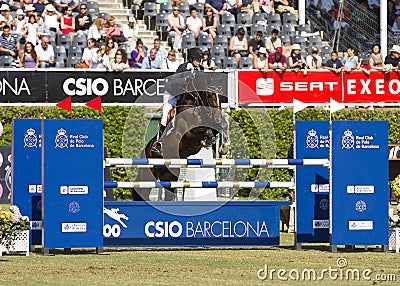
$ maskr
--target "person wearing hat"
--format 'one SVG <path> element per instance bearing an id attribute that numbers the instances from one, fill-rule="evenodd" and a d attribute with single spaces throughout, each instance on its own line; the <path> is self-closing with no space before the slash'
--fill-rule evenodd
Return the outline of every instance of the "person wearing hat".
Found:
<path id="1" fill-rule="evenodd" d="M 20 36 L 21 36 L 25 33 L 22 30 L 22 29 L 26 22 L 24 18 L 25 14 L 25 13 L 22 9 L 18 9 L 16 12 L 16 16 L 12 23 L 12 27 L 14 27 L 14 32 Z"/>
<path id="2" fill-rule="evenodd" d="M 7 25 L 11 25 L 13 18 L 10 14 L 10 9 L 8 4 L 1 4 L 0 9 L 1 14 L 0 15 L 0 22 L 4 22 L 3 21 L 7 23 Z"/>
<path id="3" fill-rule="evenodd" d="M 262 70 L 267 71 L 268 69 L 268 63 L 267 56 L 267 52 L 265 47 L 260 47 L 256 56 L 254 57 L 253 58 L 253 65 L 254 69 Z"/>
<path id="4" fill-rule="evenodd" d="M 400 59 L 400 46 L 398 45 L 393 45 L 393 46 L 390 51 L 390 54 L 385 57 L 384 65 L 385 64 L 384 70 L 387 71 L 394 70 L 398 70 Z"/>
<path id="5" fill-rule="evenodd" d="M 47 4 L 42 14 L 42 18 L 45 23 L 48 27 L 52 36 L 55 38 L 57 34 L 59 31 L 60 25 L 59 20 L 62 16 L 62 14 L 56 10 L 54 6 L 51 4 Z"/>
<path id="6" fill-rule="evenodd" d="M 322 65 L 322 60 L 321 56 L 318 55 L 318 48 L 316 47 L 312 47 L 311 51 L 311 55 L 307 55 L 306 59 L 306 63 L 309 68 L 312 69 L 321 69 Z"/>
<path id="7" fill-rule="evenodd" d="M 152 148 L 152 152 L 159 154 L 161 154 L 161 143 L 164 132 L 166 128 L 168 116 L 170 110 L 175 107 L 177 101 L 180 94 L 184 92 L 186 88 L 187 82 L 186 80 L 188 76 L 193 77 L 193 73 L 197 74 L 198 71 L 204 71 L 204 67 L 201 65 L 202 55 L 202 51 L 198 48 L 192 48 L 188 50 L 187 57 L 187 61 L 179 66 L 175 73 L 168 81 L 165 86 L 165 90 L 163 98 L 163 112 L 157 137 L 157 141 L 153 144 Z M 198 86 L 195 88 L 203 88 Z"/>
<path id="8" fill-rule="evenodd" d="M 266 39 L 265 44 L 266 48 L 268 53 L 271 54 L 275 52 L 276 47 L 281 47 L 282 45 L 280 38 L 278 37 L 279 31 L 280 30 L 274 29 L 273 29 L 271 33 L 271 36 Z"/>
<path id="9" fill-rule="evenodd" d="M 127 44 L 132 50 L 136 47 L 136 43 L 139 31 L 139 27 L 140 26 L 136 25 L 136 20 L 134 16 L 132 15 L 131 14 L 128 18 L 128 23 L 123 25 L 123 33 L 124 37 L 127 39 Z"/>
<path id="10" fill-rule="evenodd" d="M 270 54 L 268 58 L 268 67 L 273 70 L 280 70 L 285 71 L 287 67 L 287 61 L 286 57 L 282 54 L 283 50 L 284 49 L 280 46 L 281 47 L 276 47 L 275 53 Z"/>
<path id="11" fill-rule="evenodd" d="M 288 59 L 288 63 L 291 70 L 297 73 L 298 71 L 303 70 L 305 76 L 307 72 L 307 67 L 308 67 L 305 60 L 301 54 L 301 48 L 299 44 L 294 44 L 292 48 L 290 57 Z"/>
<path id="12" fill-rule="evenodd" d="M 77 33 L 77 34 L 81 34 L 87 36 L 89 28 L 93 22 L 91 15 L 87 13 L 87 4 L 85 3 L 81 3 L 79 9 L 79 13 L 75 18 L 75 25 Z"/>

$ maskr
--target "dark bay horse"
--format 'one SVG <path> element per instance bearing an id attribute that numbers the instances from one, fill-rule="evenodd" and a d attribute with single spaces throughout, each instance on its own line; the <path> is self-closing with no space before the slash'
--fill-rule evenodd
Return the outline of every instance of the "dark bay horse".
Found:
<path id="1" fill-rule="evenodd" d="M 209 148 L 213 146 L 218 133 L 222 133 L 223 144 L 219 147 L 220 154 L 226 154 L 229 148 L 228 121 L 226 116 L 221 109 L 221 99 L 222 95 L 218 89 L 214 89 L 206 83 L 207 87 L 204 87 L 204 82 L 200 84 L 193 80 L 192 75 L 187 83 L 186 92 L 180 95 L 176 105 L 174 118 L 168 124 L 162 140 L 162 155 L 156 154 L 151 151 L 153 143 L 157 140 L 157 134 L 148 142 L 141 154 L 141 158 L 164 158 L 168 159 L 177 158 L 186 158 L 197 153 L 203 148 Z M 136 181 L 177 181 L 179 176 L 180 169 L 162 168 L 152 168 L 139 168 Z M 133 190 L 132 195 L 134 200 L 149 200 L 149 197 L 151 189 L 139 189 Z M 175 200 L 175 193 L 172 188 L 165 191 L 165 200 Z"/>

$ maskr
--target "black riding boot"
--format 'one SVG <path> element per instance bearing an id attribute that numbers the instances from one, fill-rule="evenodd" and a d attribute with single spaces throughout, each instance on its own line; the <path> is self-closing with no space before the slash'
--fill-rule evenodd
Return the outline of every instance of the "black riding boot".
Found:
<path id="1" fill-rule="evenodd" d="M 157 137 L 157 141 L 154 142 L 152 146 L 152 152 L 153 152 L 161 154 L 161 152 L 162 144 L 161 144 L 164 132 L 166 128 L 166 127 L 161 124 L 160 125 L 160 126 Z"/>

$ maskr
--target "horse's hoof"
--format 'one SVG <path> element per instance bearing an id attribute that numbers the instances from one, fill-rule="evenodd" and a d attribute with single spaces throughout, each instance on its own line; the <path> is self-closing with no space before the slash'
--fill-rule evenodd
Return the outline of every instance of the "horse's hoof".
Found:
<path id="1" fill-rule="evenodd" d="M 223 155 L 226 155 L 229 151 L 229 146 L 228 144 L 224 144 L 220 146 L 219 149 L 219 153 Z"/>

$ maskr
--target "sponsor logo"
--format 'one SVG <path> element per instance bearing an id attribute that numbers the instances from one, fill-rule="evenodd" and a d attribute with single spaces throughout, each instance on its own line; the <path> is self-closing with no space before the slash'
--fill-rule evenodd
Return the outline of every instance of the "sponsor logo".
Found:
<path id="1" fill-rule="evenodd" d="M 60 194 L 70 194 L 77 195 L 88 194 L 88 186 L 60 186 Z"/>
<path id="2" fill-rule="evenodd" d="M 373 228 L 373 221 L 350 221 L 348 222 L 349 230 L 372 230 Z"/>
<path id="3" fill-rule="evenodd" d="M 313 220 L 313 229 L 325 229 L 329 228 L 329 220 Z"/>
<path id="4" fill-rule="evenodd" d="M 62 231 L 63 233 L 80 232 L 86 232 L 87 230 L 87 224 L 85 223 L 80 223 L 77 222 L 73 223 L 62 223 Z"/>
<path id="5" fill-rule="evenodd" d="M 366 211 L 367 207 L 366 203 L 364 201 L 360 200 L 356 202 L 355 206 L 355 210 L 359 212 L 363 212 Z"/>
<path id="6" fill-rule="evenodd" d="M 260 78 L 256 80 L 256 91 L 257 95 L 264 96 L 269 96 L 274 94 L 274 79 L 272 78 Z"/>
<path id="7" fill-rule="evenodd" d="M 103 236 L 106 237 L 119 237 L 121 233 L 121 229 L 120 225 L 125 228 L 127 228 L 127 226 L 124 221 L 125 220 L 129 220 L 129 217 L 122 213 L 119 213 L 119 208 L 115 208 L 109 209 L 103 207 L 103 213 L 106 214 L 112 219 L 118 222 L 120 224 L 115 224 L 111 225 L 106 223 L 103 227 Z"/>

